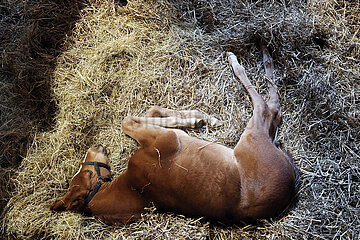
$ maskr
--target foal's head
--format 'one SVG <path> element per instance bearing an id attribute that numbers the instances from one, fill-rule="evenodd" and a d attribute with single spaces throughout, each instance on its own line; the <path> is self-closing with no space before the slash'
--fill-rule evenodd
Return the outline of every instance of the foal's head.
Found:
<path id="1" fill-rule="evenodd" d="M 51 206 L 51 210 L 58 211 L 63 211 L 67 210 L 76 212 L 80 212 L 85 208 L 87 199 L 90 193 L 94 188 L 97 182 L 102 180 L 98 178 L 100 177 L 105 178 L 105 176 L 109 177 L 111 174 L 109 168 L 104 167 L 103 168 L 101 164 L 109 165 L 108 154 L 109 156 L 109 151 L 104 147 L 100 145 L 95 145 L 88 149 L 84 162 L 81 166 L 79 170 L 74 176 L 71 181 L 67 193 L 61 199 L 57 201 Z M 98 170 L 100 175 L 99 177 L 94 163 L 99 164 Z"/>

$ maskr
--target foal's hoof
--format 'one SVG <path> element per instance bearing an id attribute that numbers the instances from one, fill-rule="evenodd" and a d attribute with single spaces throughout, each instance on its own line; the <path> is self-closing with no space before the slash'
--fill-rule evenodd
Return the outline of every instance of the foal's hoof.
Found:
<path id="1" fill-rule="evenodd" d="M 128 3 L 128 1 L 126 0 L 121 0 L 119 1 L 122 6 L 126 6 Z"/>
<path id="2" fill-rule="evenodd" d="M 234 55 L 234 53 L 230 52 L 226 52 L 227 59 L 228 58 L 232 55 Z"/>
<path id="3" fill-rule="evenodd" d="M 196 119 L 195 122 L 194 128 L 201 128 L 206 125 L 206 121 L 203 119 Z"/>
<path id="4" fill-rule="evenodd" d="M 212 127 L 217 127 L 223 125 L 223 123 L 219 120 L 213 117 L 209 117 L 211 118 L 207 119 L 208 124 Z"/>

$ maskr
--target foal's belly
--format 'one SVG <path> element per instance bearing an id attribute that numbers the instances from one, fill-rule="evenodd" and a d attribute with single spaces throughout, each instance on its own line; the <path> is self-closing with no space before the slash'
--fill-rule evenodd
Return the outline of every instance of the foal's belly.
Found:
<path id="1" fill-rule="evenodd" d="M 220 145 L 199 140 L 188 137 L 181 138 L 181 152 L 174 158 L 168 160 L 168 164 L 164 164 L 156 169 L 153 173 L 148 175 L 150 184 L 145 188 L 144 193 L 159 209 L 179 212 L 187 215 L 202 216 L 206 216 L 216 218 L 227 218 L 227 216 L 238 203 L 240 199 L 240 178 L 237 164 L 232 150 Z"/>

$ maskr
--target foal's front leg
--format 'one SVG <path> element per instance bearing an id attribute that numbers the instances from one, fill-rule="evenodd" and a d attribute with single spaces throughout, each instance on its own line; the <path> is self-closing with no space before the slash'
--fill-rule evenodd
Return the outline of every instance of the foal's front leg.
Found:
<path id="1" fill-rule="evenodd" d="M 148 125 L 152 125 L 167 128 L 183 128 L 181 127 L 188 128 L 200 128 L 206 124 L 205 120 L 201 118 L 189 118 L 169 117 L 163 117 L 165 118 L 159 117 L 137 117 L 137 122 L 138 120 L 141 124 Z"/>
<path id="2" fill-rule="evenodd" d="M 123 132 L 131 137 L 136 140 L 139 144 L 143 146 L 147 146 L 156 140 L 158 136 L 165 133 L 169 131 L 175 131 L 179 134 L 186 134 L 184 131 L 176 129 L 171 130 L 165 128 L 167 127 L 176 128 L 180 127 L 195 128 L 202 127 L 205 123 L 204 119 L 192 118 L 188 118 L 184 119 L 175 117 L 155 118 L 140 117 L 128 116 L 123 120 L 122 124 L 122 128 Z"/>
<path id="3" fill-rule="evenodd" d="M 210 122 L 214 124 L 220 123 L 216 118 L 210 117 L 196 110 L 180 111 L 172 110 L 155 106 L 155 107 L 150 108 L 146 115 L 148 117 L 140 117 L 128 116 L 123 120 L 122 125 L 123 132 L 131 137 L 136 140 L 139 144 L 144 146 L 148 143 L 153 142 L 157 136 L 163 133 L 168 130 L 165 128 L 199 128 Z M 174 130 L 179 134 L 187 134 L 180 130 Z"/>
<path id="4" fill-rule="evenodd" d="M 221 124 L 219 120 L 213 117 L 211 117 L 197 110 L 184 110 L 180 111 L 164 108 L 157 106 L 153 106 L 147 111 L 146 116 L 146 117 L 153 118 L 170 118 L 191 119 L 198 119 L 196 120 L 191 120 L 197 122 L 198 121 L 209 124 L 212 126 L 217 126 Z M 184 126 L 179 126 L 187 121 L 182 120 L 179 120 L 178 126 L 174 126 L 177 127 L 187 127 L 194 128 L 201 127 L 201 123 L 200 125 L 196 124 L 195 125 L 191 124 L 188 124 Z M 174 127 L 172 126 L 167 126 L 163 125 L 161 126 L 168 127 Z"/>

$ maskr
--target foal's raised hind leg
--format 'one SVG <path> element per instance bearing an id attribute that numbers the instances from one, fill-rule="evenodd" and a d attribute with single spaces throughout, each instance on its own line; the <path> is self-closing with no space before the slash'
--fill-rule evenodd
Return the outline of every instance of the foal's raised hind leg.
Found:
<path id="1" fill-rule="evenodd" d="M 277 122 L 277 116 L 280 109 L 279 100 L 275 87 L 269 84 L 270 98 L 267 104 L 260 95 L 259 95 L 247 77 L 244 69 L 238 62 L 236 57 L 233 53 L 228 53 L 228 59 L 234 71 L 234 73 L 244 86 L 249 94 L 253 104 L 253 115 L 250 120 L 236 147 L 234 149 L 234 155 L 239 165 L 239 170 L 241 178 L 241 201 L 239 204 L 239 214 L 250 220 L 270 217 L 285 207 L 289 202 L 294 193 L 295 175 L 293 170 L 294 165 L 286 154 L 275 146 L 272 140 L 279 122 Z M 264 58 L 265 70 L 268 77 L 272 77 L 273 72 L 272 61 L 268 52 L 264 50 Z"/>
<path id="2" fill-rule="evenodd" d="M 254 128 L 258 130 L 264 131 L 264 133 L 268 134 L 271 139 L 274 139 L 276 130 L 281 121 L 280 104 L 279 99 L 275 85 L 273 85 L 271 78 L 273 78 L 273 62 L 271 57 L 266 48 L 262 48 L 264 65 L 266 74 L 268 78 L 268 85 L 270 98 L 268 102 L 265 102 L 263 98 L 259 95 L 254 86 L 252 85 L 247 76 L 244 68 L 238 62 L 236 56 L 232 53 L 228 53 L 228 59 L 233 69 L 235 75 L 241 82 L 246 89 L 250 96 L 253 104 L 253 115 L 250 120 L 246 128 L 248 130 Z"/>
<path id="3" fill-rule="evenodd" d="M 246 74 L 244 67 L 239 64 L 236 56 L 233 53 L 229 52 L 227 54 L 229 62 L 233 69 L 235 76 L 240 80 L 242 84 L 245 88 L 250 96 L 253 106 L 253 115 L 249 121 L 246 127 L 245 131 L 252 131 L 256 129 L 261 131 L 268 132 L 268 128 L 266 128 L 265 123 L 265 118 L 267 114 L 268 110 L 268 106 L 264 100 L 259 94 L 249 80 Z"/>
<path id="4" fill-rule="evenodd" d="M 272 140 L 273 139 L 275 138 L 276 131 L 281 122 L 282 115 L 281 114 L 280 102 L 276 86 L 274 83 L 274 67 L 273 60 L 266 47 L 267 46 L 261 45 L 261 49 L 263 56 L 263 61 L 266 75 L 268 83 L 269 96 L 270 96 L 269 100 L 267 102 L 268 107 L 273 116 L 273 118 L 270 124 L 269 130 L 269 134 Z"/>

